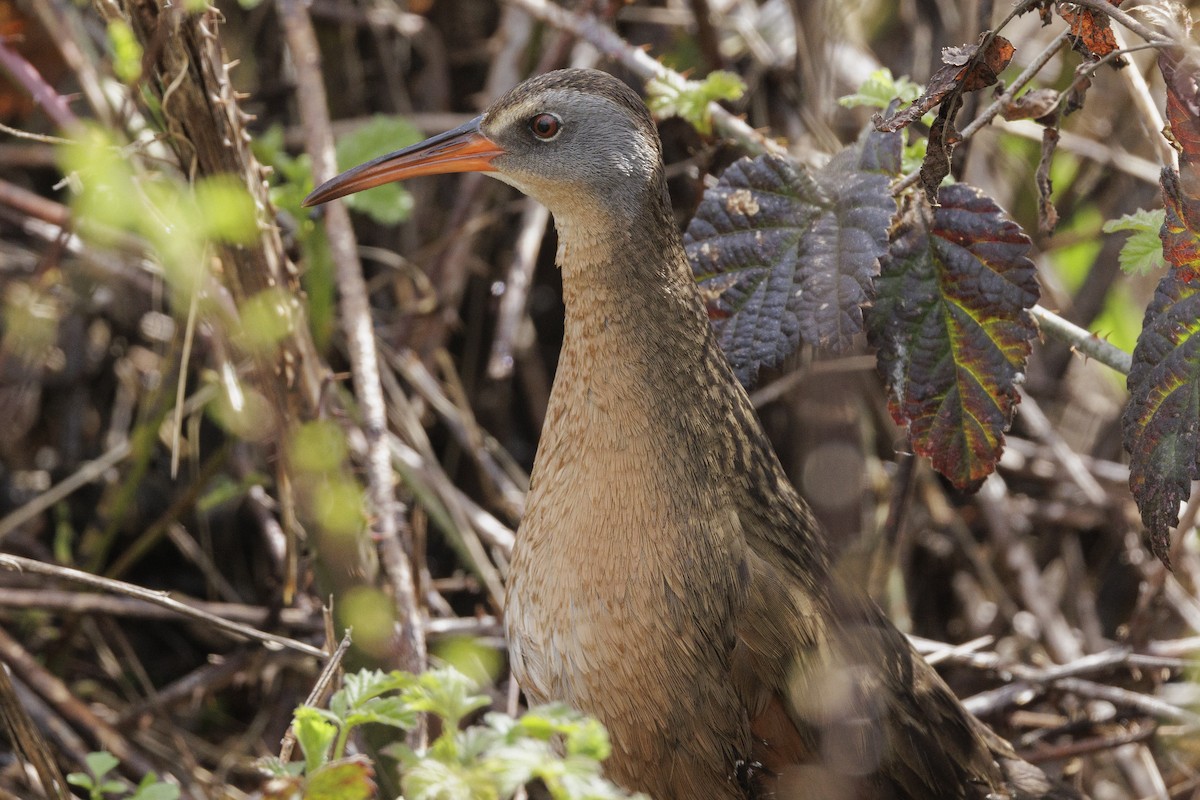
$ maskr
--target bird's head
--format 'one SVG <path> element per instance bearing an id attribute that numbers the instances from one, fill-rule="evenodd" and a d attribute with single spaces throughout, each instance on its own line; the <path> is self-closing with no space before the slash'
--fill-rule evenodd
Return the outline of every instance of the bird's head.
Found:
<path id="1" fill-rule="evenodd" d="M 480 116 L 457 128 L 349 170 L 322 185 L 303 201 L 307 207 L 386 183 L 422 175 L 475 171 L 489 173 L 546 205 L 561 223 L 572 216 L 602 213 L 614 222 L 629 221 L 663 196 L 661 148 L 655 126 L 637 94 L 615 78 L 596 70 L 559 70 L 531 79 L 509 91 Z"/>

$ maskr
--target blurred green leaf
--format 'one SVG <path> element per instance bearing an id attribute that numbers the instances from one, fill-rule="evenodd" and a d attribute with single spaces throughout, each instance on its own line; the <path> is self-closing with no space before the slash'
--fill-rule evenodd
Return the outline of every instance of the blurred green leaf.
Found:
<path id="1" fill-rule="evenodd" d="M 257 209 L 245 185 L 233 175 L 219 175 L 197 181 L 195 188 L 196 211 L 202 224 L 201 229 L 209 238 L 233 244 L 251 244 L 259 234 Z"/>
<path id="2" fill-rule="evenodd" d="M 661 117 L 679 116 L 689 122 L 701 133 L 707 135 L 713 131 L 709 103 L 722 100 L 736 100 L 742 97 L 746 87 L 740 77 L 734 73 L 718 70 L 711 73 L 702 81 L 692 81 L 679 78 L 674 73 L 663 73 L 651 79 L 646 86 L 648 106 L 655 115 Z"/>
<path id="3" fill-rule="evenodd" d="M 146 774 L 129 800 L 177 800 L 181 793 L 179 787 L 159 780 L 154 772 Z"/>
<path id="4" fill-rule="evenodd" d="M 341 466 L 347 454 L 347 447 L 344 434 L 333 422 L 324 419 L 305 423 L 294 430 L 289 447 L 289 457 L 294 468 L 301 472 L 316 474 L 331 472 Z"/>
<path id="5" fill-rule="evenodd" d="M 117 78 L 127 84 L 133 84 L 141 77 L 143 50 L 131 28 L 126 22 L 120 19 L 113 19 L 108 22 L 107 33 L 109 44 L 112 54 L 112 63 L 113 71 Z"/>
<path id="6" fill-rule="evenodd" d="M 406 119 L 396 116 L 375 115 L 371 120 L 337 142 L 336 150 L 339 169 L 345 170 L 420 141 L 421 133 Z M 347 196 L 344 201 L 354 210 L 368 215 L 380 224 L 393 225 L 407 218 L 412 208 L 412 197 L 400 183 L 390 183 Z"/>
<path id="7" fill-rule="evenodd" d="M 114 755 L 106 751 L 89 752 L 85 757 L 85 766 L 92 777 L 98 780 L 101 779 L 118 766 L 120 762 Z"/>
<path id="8" fill-rule="evenodd" d="M 489 701 L 486 696 L 477 694 L 477 684 L 471 679 L 454 669 L 444 668 L 426 672 L 419 677 L 417 683 L 405 692 L 406 700 L 417 710 L 435 713 L 444 718 L 450 728 L 454 728 L 468 714 L 487 705 Z"/>
<path id="9" fill-rule="evenodd" d="M 290 293 L 279 287 L 266 289 L 247 299 L 240 309 L 241 336 L 237 339 L 239 345 L 247 352 L 271 352 L 275 345 L 293 332 L 295 325 L 295 299 Z"/>
<path id="10" fill-rule="evenodd" d="M 923 90 L 920 85 L 903 76 L 896 79 L 888 68 L 882 68 L 871 73 L 856 92 L 838 98 L 839 105 L 849 108 L 864 106 L 882 109 L 887 109 L 894 99 L 898 99 L 905 103 L 910 103 L 919 98 Z"/>
<path id="11" fill-rule="evenodd" d="M 359 756 L 325 764 L 309 776 L 304 791 L 304 800 L 367 800 L 376 797 L 376 788 L 373 778 L 374 772 L 370 762 L 364 757 Z"/>

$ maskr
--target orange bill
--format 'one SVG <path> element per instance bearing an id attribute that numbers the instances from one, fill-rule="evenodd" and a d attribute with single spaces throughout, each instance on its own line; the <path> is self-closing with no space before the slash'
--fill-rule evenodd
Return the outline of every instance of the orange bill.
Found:
<path id="1" fill-rule="evenodd" d="M 309 207 L 383 184 L 418 176 L 462 172 L 495 171 L 491 163 L 494 158 L 505 153 L 504 149 L 483 134 L 480 128 L 482 120 L 480 116 L 454 129 L 432 137 L 415 145 L 383 156 L 353 168 L 324 183 L 304 199 L 303 206 Z"/>

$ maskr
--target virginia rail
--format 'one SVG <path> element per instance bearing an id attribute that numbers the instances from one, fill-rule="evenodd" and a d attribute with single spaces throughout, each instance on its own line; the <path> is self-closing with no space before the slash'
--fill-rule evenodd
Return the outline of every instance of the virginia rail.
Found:
<path id="1" fill-rule="evenodd" d="M 309 206 L 383 183 L 420 175 L 485 171 L 546 205 L 556 221 L 566 314 L 564 341 L 509 574 L 505 617 L 513 672 L 532 701 L 563 701 L 600 719 L 610 731 L 614 751 L 605 768 L 611 779 L 661 800 L 740 800 L 770 797 L 810 800 L 1070 797 L 966 711 L 943 682 L 861 590 L 838 584 L 819 525 L 786 478 L 742 387 L 734 377 L 713 335 L 672 217 L 657 130 L 636 92 L 596 70 L 562 70 L 517 85 L 471 123 L 348 171 L 319 187 L 304 202 Z"/>

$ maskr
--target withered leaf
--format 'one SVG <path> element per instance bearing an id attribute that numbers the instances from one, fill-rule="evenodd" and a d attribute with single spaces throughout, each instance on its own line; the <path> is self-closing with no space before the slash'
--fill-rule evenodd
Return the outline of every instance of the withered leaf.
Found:
<path id="1" fill-rule="evenodd" d="M 1108 15 L 1093 9 L 1075 6 L 1067 3 L 1057 3 L 1056 7 L 1059 13 L 1068 24 L 1072 35 L 1072 48 L 1086 56 L 1097 58 L 1103 57 L 1117 50 L 1118 48 Z M 1115 59 L 1114 66 L 1124 66 L 1125 62 L 1120 59 Z M 1122 0 L 1109 0 L 1110 5 L 1119 6 Z"/>
<path id="2" fill-rule="evenodd" d="M 931 76 L 924 94 L 908 107 L 886 119 L 878 115 L 874 123 L 879 131 L 896 131 L 918 120 L 952 93 L 960 93 L 964 91 L 976 91 L 996 83 L 998 76 L 1012 59 L 1015 49 L 1009 40 L 986 30 L 980 37 L 979 43 L 943 49 L 943 65 Z"/>
<path id="3" fill-rule="evenodd" d="M 1001 111 L 1003 118 L 1010 121 L 1025 119 L 1040 119 L 1055 110 L 1059 101 L 1060 93 L 1054 89 L 1042 88 L 1028 91 L 1006 104 Z"/>

